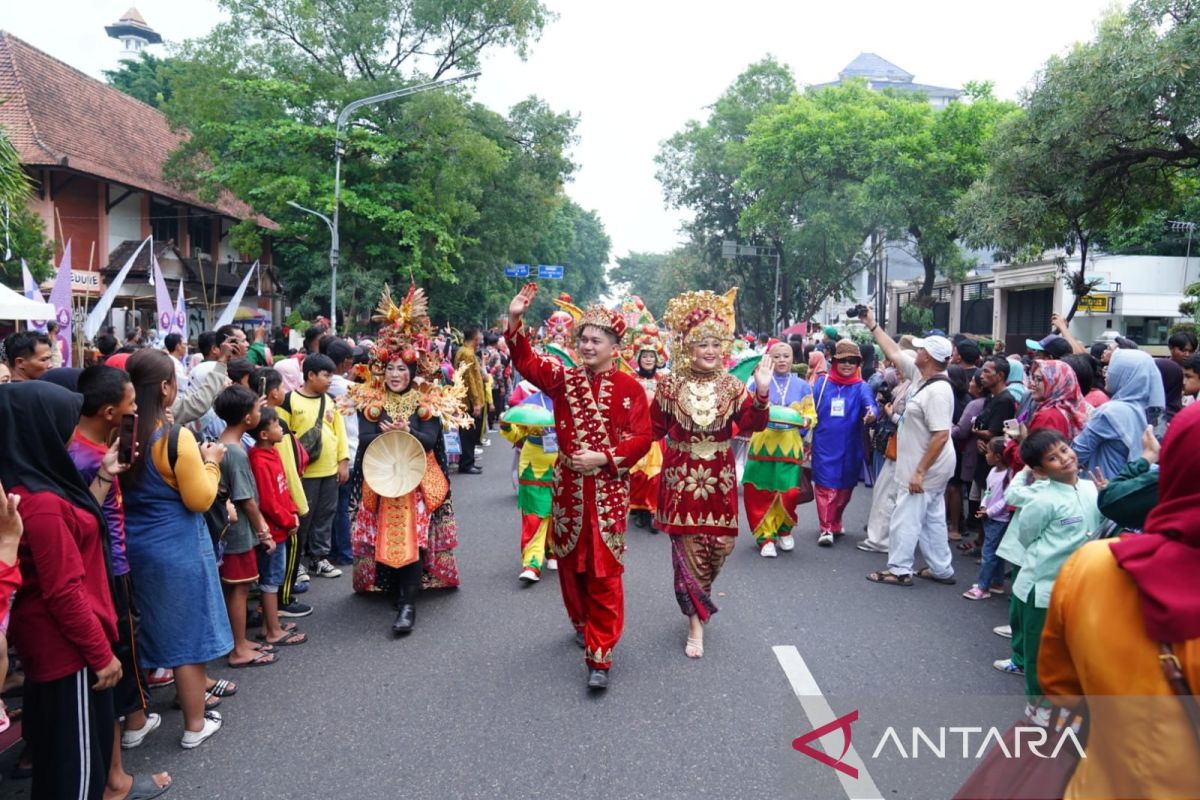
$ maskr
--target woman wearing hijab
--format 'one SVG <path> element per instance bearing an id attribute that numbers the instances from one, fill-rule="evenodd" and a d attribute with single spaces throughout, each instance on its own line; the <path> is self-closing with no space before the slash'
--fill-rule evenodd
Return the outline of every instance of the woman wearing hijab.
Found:
<path id="1" fill-rule="evenodd" d="M 1027 432 L 1042 429 L 1054 429 L 1070 440 L 1076 439 L 1084 429 L 1092 412 L 1090 407 L 1082 398 L 1074 370 L 1068 364 L 1054 360 L 1044 360 L 1033 363 L 1029 390 L 1034 410 L 1026 425 Z M 1013 441 L 1007 446 L 1006 455 L 1015 472 L 1025 467 L 1019 452 L 1019 442 Z"/>
<path id="2" fill-rule="evenodd" d="M 139 655 L 143 668 L 173 668 L 179 704 L 183 712 L 184 732 L 180 745 L 186 749 L 197 747 L 221 729 L 221 712 L 206 708 L 207 673 L 204 664 L 233 650 L 233 639 L 219 580 L 213 542 L 203 517 L 217 498 L 224 445 L 209 442 L 199 446 L 189 429 L 170 426 L 166 416 L 178 392 L 173 359 L 163 351 L 148 349 L 132 354 L 127 363 L 139 413 L 137 439 L 141 444 L 128 473 L 120 479 L 125 504 L 127 557 L 134 577 L 134 602 L 140 613 Z"/>
<path id="3" fill-rule="evenodd" d="M 818 379 L 828 373 L 828 367 L 825 355 L 823 351 L 819 349 L 815 349 L 808 355 L 808 372 L 807 379 L 811 386 L 815 386 Z"/>
<path id="4" fill-rule="evenodd" d="M 814 489 L 820 528 L 818 545 L 828 547 L 833 545 L 835 535 L 843 535 L 842 514 L 863 471 L 864 451 L 864 426 L 874 422 L 878 412 L 871 391 L 858 373 L 862 360 L 858 346 L 849 340 L 841 340 L 836 345 L 833 371 L 817 379 L 813 384 L 817 421 L 812 437 L 812 464 Z"/>
<path id="5" fill-rule="evenodd" d="M 0 483 L 17 498 L 25 533 L 18 549 L 22 583 L 16 598 L 9 634 L 21 657 L 26 672 L 24 732 L 33 759 L 33 797 L 98 799 L 103 796 L 114 743 L 115 721 L 112 690 L 121 676 L 121 665 L 112 648 L 118 637 L 110 583 L 107 531 L 100 507 L 74 466 L 66 448 L 80 416 L 83 398 L 58 386 L 40 381 L 23 381 L 0 387 L 0 425 L 6 433 L 0 439 Z M 113 475 L 102 470 L 97 480 L 112 482 Z"/>
<path id="6" fill-rule="evenodd" d="M 1178 664 L 1185 686 L 1179 688 L 1193 695 L 1200 690 L 1200 556 L 1200 486 L 1194 478 L 1200 470 L 1200 407 L 1190 406 L 1176 416 L 1161 450 L 1160 500 L 1146 521 L 1145 534 L 1087 543 L 1065 563 L 1056 580 L 1041 641 L 1038 666 L 1040 684 L 1048 697 L 1071 698 L 1071 705 L 1086 696 L 1089 731 L 1085 758 L 1080 760 L 1063 797 L 1196 797 L 1200 788 L 1200 733 L 1187 716 L 1183 703 L 1196 701 L 1178 697 L 1164 670 Z"/>
<path id="7" fill-rule="evenodd" d="M 1141 350 L 1117 349 L 1112 354 L 1106 377 L 1110 401 L 1095 410 L 1083 430 L 1076 437 L 1072 445 L 1086 474 L 1097 468 L 1107 477 L 1116 476 L 1141 450 L 1141 437 L 1148 422 L 1147 409 L 1165 406 L 1164 394 L 1160 375 L 1151 356 Z"/>

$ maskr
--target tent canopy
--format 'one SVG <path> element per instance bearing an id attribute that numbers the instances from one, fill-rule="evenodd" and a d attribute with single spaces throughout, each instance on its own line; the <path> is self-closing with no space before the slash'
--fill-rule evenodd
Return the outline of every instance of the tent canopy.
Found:
<path id="1" fill-rule="evenodd" d="M 0 284 L 0 319 L 44 322 L 55 319 L 54 307 L 47 303 L 29 299 L 4 285 Z"/>

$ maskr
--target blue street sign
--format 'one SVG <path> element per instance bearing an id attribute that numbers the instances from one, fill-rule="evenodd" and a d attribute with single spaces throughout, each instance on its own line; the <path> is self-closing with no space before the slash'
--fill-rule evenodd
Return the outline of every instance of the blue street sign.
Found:
<path id="1" fill-rule="evenodd" d="M 563 280 L 564 267 L 559 265 L 538 265 L 538 278 L 548 280 Z"/>
<path id="2" fill-rule="evenodd" d="M 511 264 L 513 265 L 506 266 L 504 271 L 505 277 L 512 278 L 527 278 L 530 273 L 530 266 L 527 264 Z"/>

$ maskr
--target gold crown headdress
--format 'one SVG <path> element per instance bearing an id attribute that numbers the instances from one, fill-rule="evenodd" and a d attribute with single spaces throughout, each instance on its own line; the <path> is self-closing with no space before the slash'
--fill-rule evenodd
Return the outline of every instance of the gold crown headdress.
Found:
<path id="1" fill-rule="evenodd" d="M 722 354 L 728 357 L 733 344 L 735 329 L 734 301 L 738 290 L 734 287 L 721 296 L 707 290 L 687 292 L 669 300 L 664 320 L 672 332 L 677 346 L 675 360 L 685 367 L 690 363 L 690 346 L 710 337 L 720 340 L 722 344 Z"/>

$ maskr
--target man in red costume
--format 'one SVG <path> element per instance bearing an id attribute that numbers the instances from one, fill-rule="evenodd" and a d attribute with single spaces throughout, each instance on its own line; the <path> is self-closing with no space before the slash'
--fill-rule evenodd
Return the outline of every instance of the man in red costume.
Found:
<path id="1" fill-rule="evenodd" d="M 578 324 L 576 350 L 581 367 L 565 367 L 556 361 L 535 355 L 521 324 L 538 287 L 530 282 L 511 302 L 505 339 L 509 344 L 514 365 L 521 375 L 553 399 L 559 458 L 555 465 L 551 539 L 566 610 L 585 653 L 589 689 L 606 689 L 614 648 L 620 636 L 624 619 L 622 578 L 629 486 L 629 469 L 648 452 L 652 438 L 645 392 L 636 379 L 616 369 L 614 361 L 626 323 L 619 315 L 597 305 L 587 309 Z"/>

